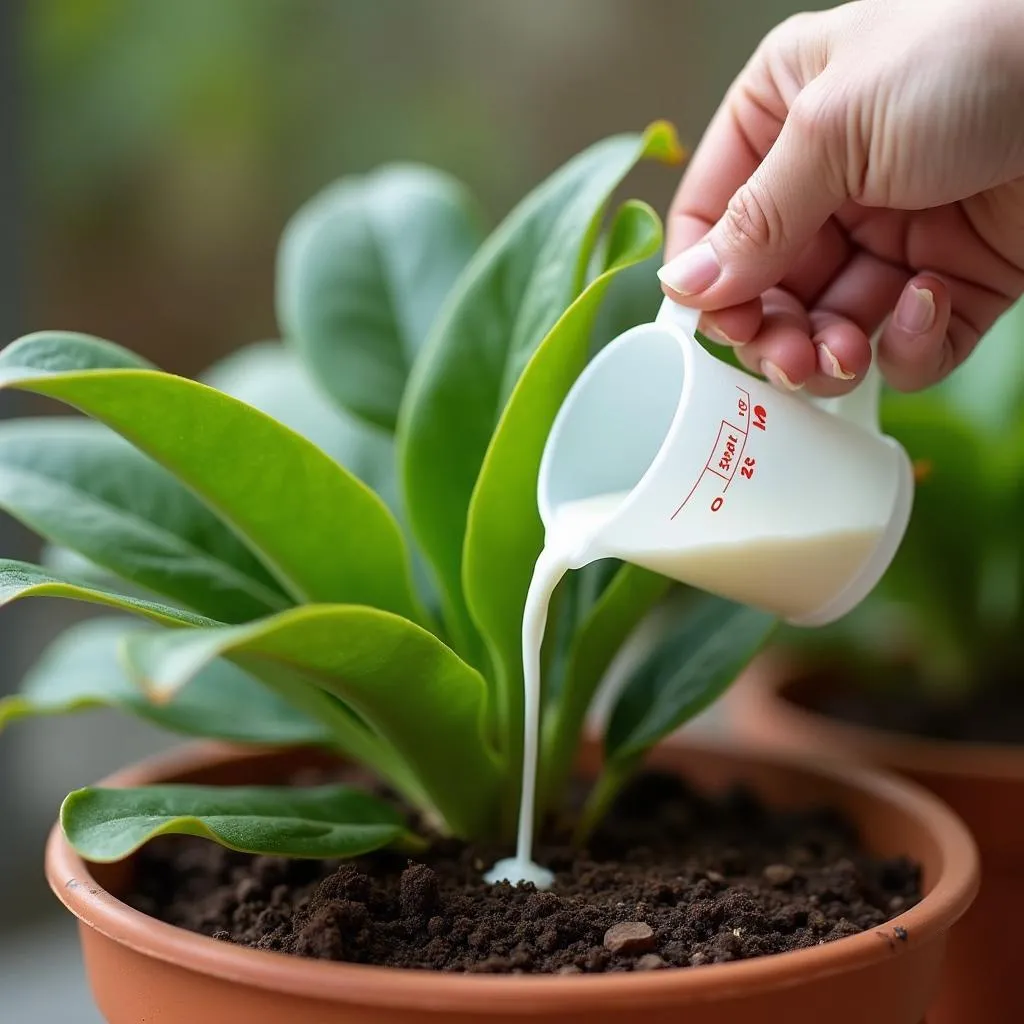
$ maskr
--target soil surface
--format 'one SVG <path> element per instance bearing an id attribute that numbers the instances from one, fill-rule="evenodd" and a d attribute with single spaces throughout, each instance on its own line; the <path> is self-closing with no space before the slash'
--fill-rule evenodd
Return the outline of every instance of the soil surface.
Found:
<path id="1" fill-rule="evenodd" d="M 877 688 L 859 687 L 852 682 L 836 686 L 832 680 L 818 685 L 811 679 L 794 693 L 799 704 L 836 719 L 862 726 L 926 738 L 968 743 L 1024 745 L 1024 688 L 1018 684 L 982 687 L 968 693 L 937 694 L 916 688 Z"/>
<path id="2" fill-rule="evenodd" d="M 133 906 L 167 922 L 229 942 L 315 958 L 442 971 L 567 974 L 660 969 L 729 961 L 813 946 L 884 924 L 921 898 L 918 867 L 907 861 L 870 859 L 859 848 L 853 828 L 829 811 L 782 815 L 768 810 L 742 789 L 712 800 L 693 792 L 673 776 L 647 775 L 626 790 L 586 852 L 554 842 L 540 848 L 538 860 L 558 872 L 554 890 L 540 893 L 531 885 L 484 884 L 480 873 L 509 850 L 442 841 L 417 863 L 386 852 L 346 863 L 243 856 L 194 838 L 164 837 L 143 849 Z M 889 941 L 906 941 L 906 932 L 895 926 Z"/>

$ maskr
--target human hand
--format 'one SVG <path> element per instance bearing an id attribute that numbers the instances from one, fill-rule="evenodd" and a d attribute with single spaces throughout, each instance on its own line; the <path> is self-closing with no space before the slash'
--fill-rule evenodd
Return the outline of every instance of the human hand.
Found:
<path id="1" fill-rule="evenodd" d="M 704 311 L 700 326 L 713 339 L 732 342 L 743 365 L 782 386 L 834 396 L 853 388 L 871 363 L 870 337 L 891 313 L 877 352 L 887 380 L 900 390 L 915 390 L 937 382 L 963 361 L 990 326 L 1024 292 L 1024 5 L 1018 0 L 861 0 L 821 13 L 798 15 L 772 30 L 731 88 L 683 177 L 669 216 L 665 265 L 659 273 L 667 296 Z"/>

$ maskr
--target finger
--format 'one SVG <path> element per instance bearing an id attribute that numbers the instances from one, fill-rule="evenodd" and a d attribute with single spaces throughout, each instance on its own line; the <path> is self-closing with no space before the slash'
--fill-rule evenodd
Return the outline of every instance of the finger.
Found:
<path id="1" fill-rule="evenodd" d="M 857 251 L 839 274 L 822 293 L 810 313 L 812 340 L 817 350 L 818 372 L 807 382 L 809 391 L 817 395 L 832 396 L 850 391 L 866 373 L 871 361 L 870 338 L 892 310 L 908 277 L 907 272 L 865 252 Z"/>
<path id="2" fill-rule="evenodd" d="M 701 316 L 699 328 L 711 340 L 735 346 L 747 343 L 755 337 L 762 323 L 762 300 L 758 298 L 741 305 L 706 313 Z"/>
<path id="3" fill-rule="evenodd" d="M 800 94 L 790 111 L 777 140 L 761 164 L 731 198 L 724 213 L 703 240 L 680 253 L 659 270 L 659 278 L 678 300 L 705 310 L 746 302 L 781 280 L 820 229 L 846 198 L 845 144 L 838 144 L 847 126 L 824 75 Z"/>
<path id="4" fill-rule="evenodd" d="M 773 384 L 783 390 L 798 390 L 814 374 L 816 367 L 815 351 L 810 339 L 810 321 L 802 305 L 794 296 L 777 287 L 764 296 L 764 314 L 761 327 L 754 340 L 736 350 L 742 364 L 752 371 L 763 375 Z"/>
<path id="5" fill-rule="evenodd" d="M 886 326 L 880 339 L 879 352 L 880 365 L 888 382 L 900 391 L 915 391 L 940 381 L 956 364 L 955 335 L 959 349 L 968 351 L 977 343 L 978 333 L 959 317 L 951 322 L 951 298 L 946 283 L 934 275 L 918 275 L 908 282 L 901 295 L 891 320 Z"/>
<path id="6" fill-rule="evenodd" d="M 777 140 L 790 106 L 803 87 L 825 68 L 828 35 L 839 18 L 834 11 L 793 16 L 772 30 L 764 39 L 728 91 L 689 162 L 670 207 L 666 228 L 666 261 L 699 240 L 722 216 L 732 195 L 748 180 Z"/>
<path id="7" fill-rule="evenodd" d="M 842 227 L 835 218 L 830 218 L 814 236 L 780 281 L 780 285 L 795 296 L 810 310 L 823 293 L 848 264 L 856 250 Z"/>
<path id="8" fill-rule="evenodd" d="M 811 314 L 812 337 L 817 363 L 816 373 L 806 381 L 809 393 L 824 397 L 833 397 L 847 393 L 859 384 L 866 374 L 871 362 L 871 349 L 868 335 L 856 324 L 845 318 L 825 312 L 818 311 Z"/>

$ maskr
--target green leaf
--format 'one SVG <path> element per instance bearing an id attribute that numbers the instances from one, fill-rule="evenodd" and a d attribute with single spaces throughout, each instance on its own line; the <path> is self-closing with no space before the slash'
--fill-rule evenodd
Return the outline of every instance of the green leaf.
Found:
<path id="1" fill-rule="evenodd" d="M 129 789 L 85 788 L 71 793 L 64 801 L 59 818 L 67 840 L 82 857 L 97 863 L 120 861 L 157 836 L 171 834 L 199 836 L 244 853 L 307 858 L 353 858 L 394 843 L 416 843 L 397 809 L 359 790 L 337 785 L 306 788 L 280 787 L 225 787 L 178 785 L 163 785 Z"/>
<path id="2" fill-rule="evenodd" d="M 309 439 L 368 486 L 385 502 L 404 529 L 406 525 L 398 486 L 394 440 L 390 434 L 345 412 L 326 397 L 294 352 L 277 342 L 260 342 L 243 348 L 212 367 L 204 376 L 204 382 L 257 408 Z M 429 572 L 415 546 L 410 545 L 413 576 L 417 589 L 433 610 L 437 602 Z"/>
<path id="3" fill-rule="evenodd" d="M 380 737 L 373 733 L 352 709 L 322 688 L 317 681 L 290 671 L 286 665 L 262 663 L 258 678 L 287 704 L 325 726 L 331 733 L 333 747 L 370 767 L 399 790 L 416 806 L 430 808 L 434 805 L 425 795 L 417 779 L 396 753 Z M 0 559 L 0 606 L 22 597 L 57 597 L 73 599 L 135 613 L 166 626 L 220 626 L 216 621 L 170 606 L 119 593 L 98 583 L 88 585 L 45 572 L 36 566 Z"/>
<path id="4" fill-rule="evenodd" d="M 393 438 L 386 431 L 358 420 L 331 402 L 296 354 L 279 342 L 265 341 L 246 346 L 212 366 L 202 378 L 203 382 L 262 411 L 310 440 L 374 491 L 397 516 L 400 509 Z"/>
<path id="5" fill-rule="evenodd" d="M 0 384 L 5 386 L 24 378 L 33 378 L 42 373 L 58 374 L 97 369 L 155 369 L 151 363 L 127 349 L 108 341 L 77 332 L 42 331 L 23 336 L 0 351 Z"/>
<path id="6" fill-rule="evenodd" d="M 49 597 L 70 599 L 104 606 L 136 614 L 165 626 L 217 626 L 216 621 L 180 608 L 119 593 L 103 586 L 80 583 L 71 578 L 54 575 L 33 564 L 0 558 L 0 606 L 28 597 Z"/>
<path id="7" fill-rule="evenodd" d="M 417 618 L 419 611 L 411 586 L 408 555 L 399 527 L 380 499 L 312 443 L 256 409 L 204 385 L 167 374 L 143 370 L 99 370 L 52 373 L 22 362 L 23 345 L 17 342 L 0 354 L 0 383 L 56 398 L 103 422 L 169 470 L 248 543 L 296 602 L 343 601 L 373 605 Z M 57 336 L 66 351 L 76 345 L 73 336 Z"/>
<path id="8" fill-rule="evenodd" d="M 486 835 L 496 824 L 500 775 L 498 762 L 483 737 L 486 691 L 482 678 L 432 634 L 399 617 L 370 608 L 351 606 L 314 606 L 291 610 L 250 625 L 215 629 L 130 638 L 125 648 L 129 669 L 154 696 L 169 695 L 215 657 L 227 657 L 262 680 L 268 669 L 287 669 L 342 699 L 401 758 L 450 827 L 460 835 Z"/>
<path id="9" fill-rule="evenodd" d="M 125 711 L 164 729 L 186 735 L 262 745 L 331 745 L 333 735 L 325 725 L 299 712 L 237 667 L 221 660 L 211 662 L 175 695 L 173 701 L 159 705 L 150 701 L 128 676 L 119 655 L 121 639 L 140 628 L 129 620 L 105 617 L 88 620 L 68 628 L 44 652 L 22 682 L 20 694 L 0 700 L 0 729 L 10 722 L 33 716 L 68 714 L 104 707 Z"/>
<path id="10" fill-rule="evenodd" d="M 120 577 L 222 621 L 245 621 L 289 606 L 291 602 L 255 557 L 217 518 L 167 472 L 102 425 L 75 417 L 11 420 L 0 424 L 0 507 L 54 544 L 64 545 Z"/>
<path id="11" fill-rule="evenodd" d="M 546 439 L 563 400 L 586 363 L 593 323 L 603 294 L 617 273 L 660 249 L 662 237 L 658 216 L 643 203 L 627 203 L 616 218 L 609 247 L 609 266 L 568 308 L 539 346 L 515 388 L 491 440 L 470 502 L 463 557 L 463 587 L 470 614 L 485 640 L 495 672 L 498 727 L 503 749 L 509 750 L 512 764 L 517 762 L 522 740 L 522 681 L 521 636 L 523 612 L 534 564 L 543 546 L 543 531 L 536 500 L 538 474 Z"/>
<path id="12" fill-rule="evenodd" d="M 609 722 L 605 739 L 606 757 L 610 762 L 631 763 L 652 746 L 704 709 L 720 696 L 769 637 L 776 626 L 776 620 L 768 614 L 715 597 L 694 592 L 694 606 L 689 609 L 681 629 L 665 641 L 640 667 L 620 693 Z"/>
<path id="13" fill-rule="evenodd" d="M 43 546 L 39 560 L 40 567 L 58 576 L 74 578 L 80 583 L 117 589 L 121 592 L 133 596 L 152 596 L 139 587 L 121 579 L 109 570 L 96 564 L 74 551 L 57 545 L 47 543 Z"/>
<path id="14" fill-rule="evenodd" d="M 653 321 L 657 314 L 663 295 L 656 272 L 663 259 L 659 253 L 623 270 L 609 286 L 594 323 L 591 353 L 594 354 L 619 335 L 635 326 Z M 597 269 L 598 275 L 607 268 L 607 255 Z"/>
<path id="15" fill-rule="evenodd" d="M 477 654 L 474 630 L 461 593 L 462 550 L 470 499 L 493 432 L 506 401 L 533 352 L 582 289 L 589 257 L 607 198 L 633 165 L 641 158 L 679 159 L 678 143 L 670 126 L 659 122 L 642 137 L 629 134 L 608 139 L 579 154 L 523 200 L 481 247 L 455 286 L 411 375 L 402 407 L 398 431 L 401 480 L 412 528 L 438 577 L 446 614 L 459 648 Z"/>
<path id="16" fill-rule="evenodd" d="M 476 212 L 466 190 L 451 177 L 431 168 L 394 164 L 361 178 L 346 178 L 324 190 L 297 213 L 284 233 L 278 259 L 277 307 L 283 335 L 297 347 L 321 383 L 344 409 L 389 431 L 394 428 L 408 373 L 447 294 L 480 241 Z"/>

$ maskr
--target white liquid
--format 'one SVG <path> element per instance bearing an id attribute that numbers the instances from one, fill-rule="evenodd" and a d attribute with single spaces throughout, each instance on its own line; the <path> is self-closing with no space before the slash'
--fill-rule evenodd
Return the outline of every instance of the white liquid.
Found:
<path id="1" fill-rule="evenodd" d="M 802 538 L 760 538 L 734 544 L 715 544 L 683 551 L 633 556 L 633 560 L 667 576 L 684 579 L 689 585 L 716 593 L 742 604 L 757 606 L 764 601 L 767 580 L 770 584 L 773 611 L 788 619 L 812 613 L 826 604 L 869 558 L 881 536 L 881 530 L 862 530 L 818 535 Z"/>
<path id="2" fill-rule="evenodd" d="M 484 876 L 486 881 L 532 882 L 540 889 L 549 888 L 555 879 L 550 871 L 533 861 L 532 856 L 540 718 L 540 656 L 551 597 L 574 560 L 572 556 L 585 547 L 626 496 L 622 493 L 601 495 L 561 506 L 546 535 L 545 545 L 535 566 L 524 609 L 522 640 L 525 724 L 521 795 L 516 852 L 514 857 L 501 860 Z"/>
<path id="3" fill-rule="evenodd" d="M 796 617 L 824 606 L 866 561 L 880 537 L 881 530 L 863 530 L 795 538 L 754 538 L 742 542 L 632 555 L 630 559 L 655 571 L 746 604 L 759 604 L 764 597 L 766 581 L 770 581 L 774 609 L 786 617 Z M 570 566 L 581 561 L 596 534 L 624 500 L 626 493 L 612 493 L 564 504 L 559 508 L 545 538 L 545 546 L 535 566 L 524 610 L 522 637 L 525 725 L 521 799 L 515 857 L 500 860 L 485 876 L 486 881 L 532 882 L 539 888 L 550 887 L 554 875 L 532 860 L 540 717 L 540 654 L 551 597 Z"/>

